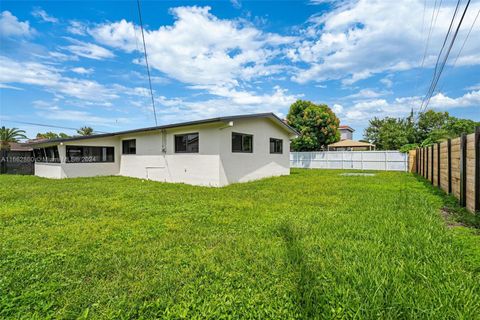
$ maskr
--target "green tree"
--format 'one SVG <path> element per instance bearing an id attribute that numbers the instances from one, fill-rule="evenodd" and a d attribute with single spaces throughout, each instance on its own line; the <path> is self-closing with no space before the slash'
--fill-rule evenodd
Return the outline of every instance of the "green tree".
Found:
<path id="1" fill-rule="evenodd" d="M 47 132 L 45 133 L 37 133 L 36 138 L 39 139 L 50 139 L 69 138 L 70 136 L 64 133 L 57 133 L 59 134 L 52 132 Z"/>
<path id="2" fill-rule="evenodd" d="M 82 136 L 88 136 L 93 135 L 93 128 L 86 126 L 83 127 L 78 130 L 77 131 L 78 134 Z"/>
<path id="3" fill-rule="evenodd" d="M 376 148 L 380 150 L 399 150 L 403 145 L 413 143 L 415 142 L 415 134 L 413 122 L 410 117 L 405 119 L 387 117 L 383 119 L 379 119 L 375 117 L 374 119 L 370 120 L 369 125 L 365 130 L 364 135 L 365 139 L 371 143 L 375 144 Z"/>
<path id="4" fill-rule="evenodd" d="M 21 130 L 17 128 L 7 128 L 3 126 L 0 129 L 0 150 L 9 150 L 10 148 L 10 143 L 13 142 L 17 142 L 21 139 L 27 139 L 26 135 L 24 130 Z"/>
<path id="5" fill-rule="evenodd" d="M 431 139 L 430 133 L 434 132 L 435 137 L 441 137 L 443 134 L 447 134 L 447 132 L 443 131 L 450 118 L 449 112 L 438 112 L 431 110 L 429 110 L 420 114 L 416 125 L 417 133 L 417 140 L 420 142 L 430 137 Z"/>
<path id="6" fill-rule="evenodd" d="M 298 100 L 291 105 L 287 118 L 288 124 L 297 130 L 301 135 L 297 138 L 292 140 L 291 145 L 293 151 L 311 151 L 320 150 L 328 145 L 337 141 L 340 139 L 340 133 L 338 129 L 339 125 L 339 120 L 333 111 L 326 104 L 315 104 L 309 101 Z"/>
<path id="7" fill-rule="evenodd" d="M 379 150 L 391 149 L 407 151 L 419 145 L 426 146 L 433 144 L 448 138 L 454 138 L 459 136 L 463 133 L 469 134 L 474 132 L 476 126 L 480 126 L 480 123 L 467 119 L 461 119 L 450 116 L 448 112 L 438 112 L 429 110 L 420 114 L 416 123 L 412 112 L 407 118 L 388 118 L 380 119 L 376 118 L 372 119 L 364 133 L 365 138 L 370 142 L 375 144 Z"/>
<path id="8" fill-rule="evenodd" d="M 464 133 L 467 134 L 473 133 L 475 131 L 475 127 L 480 126 L 480 122 L 476 122 L 472 120 L 468 119 L 461 119 L 454 117 L 450 117 L 447 122 L 444 128 L 448 133 L 450 138 L 451 137 L 457 137 Z"/>

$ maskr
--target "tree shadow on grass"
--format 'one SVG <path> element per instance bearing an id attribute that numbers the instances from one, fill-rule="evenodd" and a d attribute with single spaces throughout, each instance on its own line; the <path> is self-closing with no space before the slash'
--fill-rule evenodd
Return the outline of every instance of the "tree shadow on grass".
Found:
<path id="1" fill-rule="evenodd" d="M 295 283 L 296 287 L 295 298 L 303 319 L 311 319 L 318 315 L 319 305 L 320 304 L 319 297 L 316 287 L 317 282 L 315 274 L 312 269 L 308 264 L 304 250 L 300 242 L 302 235 L 292 224 L 291 222 L 284 221 L 278 226 L 278 231 L 285 243 L 286 249 L 286 261 L 291 267 L 295 275 Z"/>
<path id="2" fill-rule="evenodd" d="M 454 196 L 445 192 L 444 190 L 439 187 L 432 184 L 431 181 L 417 174 L 413 174 L 416 179 L 425 186 L 427 191 L 431 194 L 440 197 L 442 201 L 442 214 L 447 221 L 447 224 L 451 224 L 448 220 L 452 219 L 463 226 L 473 228 L 480 229 L 480 212 L 474 213 L 470 212 L 459 204 L 459 200 Z"/>

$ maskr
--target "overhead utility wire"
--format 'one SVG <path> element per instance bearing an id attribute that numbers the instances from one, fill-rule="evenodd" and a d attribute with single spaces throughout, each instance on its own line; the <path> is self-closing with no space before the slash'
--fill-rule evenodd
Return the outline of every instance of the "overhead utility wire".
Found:
<path id="1" fill-rule="evenodd" d="M 151 78 L 148 61 L 147 53 L 144 34 L 142 17 L 141 12 L 140 0 L 137 0 L 137 4 L 139 16 L 139 20 L 141 28 L 141 31 L 143 43 L 144 52 L 145 60 L 147 71 L 151 96 L 153 110 L 156 127 L 158 125 L 157 120 L 156 111 L 153 93 L 152 86 Z"/>
<path id="2" fill-rule="evenodd" d="M 462 23 L 469 6 L 471 0 L 468 0 L 467 4 L 466 5 L 461 18 L 458 24 L 449 46 L 437 75 L 436 74 L 436 78 L 433 79 L 431 89 L 428 93 L 428 97 L 425 104 L 424 109 L 425 111 L 427 107 L 434 92 L 437 85 L 447 60 L 455 41 Z"/>
<path id="3" fill-rule="evenodd" d="M 44 127 L 55 128 L 71 130 L 73 130 L 77 131 L 78 129 L 79 128 L 63 127 L 64 126 L 49 125 L 37 123 L 29 122 L 18 121 L 12 120 L 2 119 L 2 121 L 7 122 L 22 124 L 29 125 Z M 101 133 L 109 133 L 95 130 L 94 132 Z"/>
<path id="4" fill-rule="evenodd" d="M 434 19 L 435 13 L 436 8 L 437 0 L 435 0 L 434 6 L 431 17 L 430 25 L 428 34 L 424 51 L 424 53 L 421 64 L 421 68 L 423 68 L 427 53 L 429 45 L 431 34 L 433 26 Z"/>
<path id="5" fill-rule="evenodd" d="M 473 22 L 467 34 L 459 51 L 458 52 L 456 57 L 452 65 L 450 70 L 456 66 L 457 60 L 458 60 L 471 33 L 475 25 L 477 20 L 480 13 L 480 10 L 478 10 L 477 13 L 476 17 L 475 17 Z M 445 84 L 445 80 L 438 91 L 443 91 L 443 88 Z M 448 74 L 448 71 L 447 72 Z"/>
<path id="6" fill-rule="evenodd" d="M 447 32 L 444 38 L 444 40 L 436 61 L 435 67 L 432 79 L 429 88 L 426 93 L 422 100 L 421 105 L 418 112 L 418 117 L 424 108 L 424 106 L 430 94 L 433 87 L 433 85 L 437 76 L 438 69 L 441 55 L 444 49 L 446 43 L 448 39 L 454 22 L 456 17 L 461 0 L 457 0 L 457 4 L 453 15 Z"/>
<path id="7" fill-rule="evenodd" d="M 453 66 L 455 66 L 458 59 L 468 39 L 475 24 L 480 13 L 480 9 L 479 9 L 475 18 L 470 28 L 458 53 L 454 61 Z"/>
<path id="8" fill-rule="evenodd" d="M 458 10 L 460 2 L 460 0 L 456 2 L 458 3 L 457 4 L 451 21 L 446 35 L 443 42 L 442 46 L 438 55 L 437 58 L 434 71 L 434 78 L 436 75 L 438 70 L 439 62 L 439 61 L 444 49 L 449 36 L 452 29 L 452 26 L 455 20 Z"/>

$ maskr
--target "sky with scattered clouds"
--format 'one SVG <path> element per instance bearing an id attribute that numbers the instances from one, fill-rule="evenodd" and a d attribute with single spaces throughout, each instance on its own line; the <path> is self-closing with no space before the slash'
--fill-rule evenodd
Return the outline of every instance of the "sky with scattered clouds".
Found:
<path id="1" fill-rule="evenodd" d="M 438 1 L 422 0 L 384 1 L 349 0 L 235 1 L 142 1 L 142 14 L 145 39 L 159 124 L 237 114 L 272 112 L 284 118 L 291 103 L 299 98 L 327 104 L 336 112 L 342 123 L 356 129 L 355 138 L 361 139 L 370 118 L 388 116 L 401 117 L 418 110 L 430 84 L 437 57 L 456 5 L 456 1 L 443 0 L 438 11 Z M 71 128 L 87 125 L 103 133 L 155 125 L 149 91 L 136 1 L 1 1 L 0 6 L 0 121 L 3 126 L 24 128 L 30 137 L 45 131 L 75 133 L 71 130 L 35 126 L 20 122 L 36 123 Z M 429 107 L 436 110 L 448 111 L 455 116 L 480 120 L 480 2 L 472 1 Z"/>

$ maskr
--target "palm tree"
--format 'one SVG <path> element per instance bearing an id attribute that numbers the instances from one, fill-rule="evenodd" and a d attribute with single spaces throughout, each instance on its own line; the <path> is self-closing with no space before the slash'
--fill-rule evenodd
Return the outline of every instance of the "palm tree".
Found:
<path id="1" fill-rule="evenodd" d="M 94 130 L 90 127 L 85 126 L 83 127 L 78 130 L 77 131 L 78 134 L 82 136 L 88 136 L 92 135 Z"/>
<path id="2" fill-rule="evenodd" d="M 9 150 L 10 148 L 10 142 L 18 142 L 20 138 L 21 139 L 27 139 L 26 135 L 24 130 L 21 130 L 17 128 L 5 128 L 3 125 L 0 129 L 0 150 Z"/>

